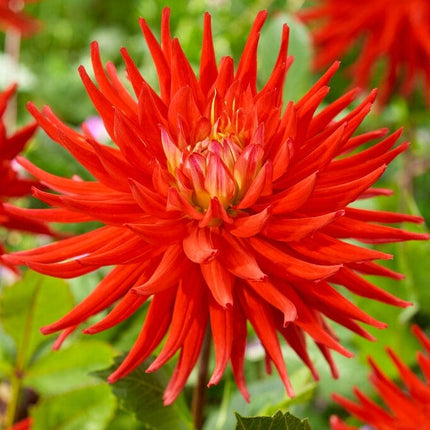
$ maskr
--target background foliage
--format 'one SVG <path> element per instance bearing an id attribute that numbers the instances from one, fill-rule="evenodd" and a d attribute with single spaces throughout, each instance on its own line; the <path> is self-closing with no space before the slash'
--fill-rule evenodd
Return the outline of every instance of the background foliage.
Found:
<path id="1" fill-rule="evenodd" d="M 111 387 L 104 382 L 115 357 L 129 350 L 144 318 L 144 310 L 119 326 L 90 338 L 76 333 L 58 352 L 51 352 L 52 338 L 40 335 L 39 327 L 54 320 L 87 294 L 103 274 L 97 273 L 66 282 L 28 272 L 21 281 L 10 287 L 3 277 L 0 295 L 0 386 L 8 392 L 0 400 L 1 412 L 14 390 L 22 391 L 21 404 L 27 409 L 19 409 L 21 417 L 28 413 L 34 418 L 34 429 L 101 430 L 163 428 L 192 429 L 188 406 L 193 380 L 175 404 L 165 409 L 161 405 L 161 395 L 166 379 L 162 372 L 147 377 L 142 366 L 126 378 Z M 388 345 L 399 351 L 406 363 L 413 364 L 418 346 L 410 334 L 410 325 L 415 322 L 425 329 L 430 329 L 430 294 L 426 264 L 430 251 L 429 242 L 414 242 L 380 247 L 396 256 L 389 266 L 407 275 L 406 281 L 377 280 L 380 285 L 404 299 L 415 302 L 414 306 L 403 311 L 363 299 L 358 302 L 371 315 L 389 323 L 390 329 L 376 333 L 380 341 L 373 343 L 359 339 L 340 327 L 336 328 L 345 346 L 356 353 L 356 359 L 335 358 L 342 378 L 333 380 L 317 351 L 310 351 L 322 378 L 318 384 L 312 381 L 308 372 L 290 351 L 285 350 L 285 356 L 297 397 L 289 400 L 278 377 L 265 375 L 263 353 L 258 344 L 250 346 L 246 367 L 252 401 L 248 405 L 239 394 L 228 372 L 220 384 L 208 390 L 208 404 L 205 428 L 209 430 L 263 428 L 265 422 L 277 429 L 280 422 L 287 422 L 287 411 L 301 417 L 309 417 L 309 423 L 289 423 L 296 429 L 327 429 L 330 413 L 343 414 L 329 398 L 333 390 L 350 397 L 351 384 L 358 384 L 363 391 L 368 392 L 366 356 L 372 354 L 389 375 L 395 377 L 395 372 L 383 349 Z M 95 113 L 76 72 L 79 64 L 89 65 L 89 45 L 92 40 L 99 40 L 103 59 L 115 62 L 119 70 L 123 69 L 119 49 L 125 45 L 149 82 L 155 85 L 155 72 L 137 22 L 142 15 L 156 32 L 160 28 L 161 9 L 170 2 L 158 0 L 44 0 L 25 9 L 43 23 L 43 30 L 32 38 L 22 41 L 19 72 L 18 123 L 30 121 L 24 105 L 30 99 L 40 106 L 48 104 L 64 122 L 77 126 Z M 310 68 L 312 51 L 307 30 L 291 16 L 303 1 L 192 0 L 187 2 L 171 2 L 172 33 L 178 36 L 188 57 L 196 65 L 200 59 L 203 13 L 211 11 L 217 56 L 232 55 L 237 61 L 257 10 L 269 9 L 270 17 L 262 32 L 259 68 L 262 83 L 269 76 L 279 45 L 281 24 L 286 22 L 291 26 L 290 53 L 296 58 L 287 78 L 286 99 L 298 99 L 317 78 Z M 363 126 L 371 129 L 385 126 L 393 130 L 404 125 L 404 138 L 412 142 L 411 150 L 392 165 L 382 179 L 382 185 L 395 190 L 395 197 L 377 199 L 372 203 L 377 209 L 402 211 L 422 215 L 430 221 L 430 181 L 429 154 L 430 116 L 419 100 L 408 103 L 401 98 L 393 100 L 384 111 L 372 113 Z M 64 150 L 39 132 L 25 154 L 43 169 L 64 176 L 87 175 Z M 11 249 L 27 248 L 35 239 L 14 232 L 5 238 Z M 332 81 L 332 100 L 348 87 L 347 79 L 338 73 Z M 8 73 L 7 58 L 2 55 L 0 66 L 3 71 L 0 82 L 2 88 L 17 77 Z M 252 415 L 274 416 L 248 426 L 246 416 Z"/>

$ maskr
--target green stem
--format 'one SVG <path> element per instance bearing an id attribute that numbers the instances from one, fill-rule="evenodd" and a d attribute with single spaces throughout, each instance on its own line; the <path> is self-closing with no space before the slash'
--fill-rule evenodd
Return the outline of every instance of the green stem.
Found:
<path id="1" fill-rule="evenodd" d="M 19 405 L 22 391 L 22 378 L 19 371 L 16 369 L 13 375 L 10 380 L 11 388 L 10 400 L 7 406 L 5 421 L 5 429 L 9 429 L 13 426 Z"/>
<path id="2" fill-rule="evenodd" d="M 199 360 L 197 382 L 193 392 L 192 405 L 192 415 L 195 429 L 200 430 L 203 428 L 204 416 L 204 412 L 206 400 L 207 380 L 209 360 L 210 354 L 211 334 L 209 326 L 208 327 L 203 342 Z"/>
<path id="3" fill-rule="evenodd" d="M 41 284 L 40 282 L 36 284 L 29 311 L 26 316 L 26 319 L 24 333 L 22 340 L 21 345 L 17 345 L 17 353 L 14 371 L 11 377 L 10 383 L 11 385 L 11 396 L 7 408 L 5 424 L 5 428 L 9 429 L 14 423 L 20 403 L 22 393 L 24 376 L 27 364 L 27 357 L 28 351 L 27 349 L 30 342 L 31 324 L 33 320 L 36 304 L 36 298 Z"/>

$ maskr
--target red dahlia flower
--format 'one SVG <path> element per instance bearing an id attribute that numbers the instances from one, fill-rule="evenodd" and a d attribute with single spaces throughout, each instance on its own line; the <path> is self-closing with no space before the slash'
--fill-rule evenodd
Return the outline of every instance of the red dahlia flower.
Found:
<path id="1" fill-rule="evenodd" d="M 372 80 L 380 60 L 384 60 L 383 73 L 376 82 L 381 91 L 380 103 L 385 103 L 392 93 L 398 90 L 407 97 L 415 87 L 421 88 L 425 83 L 425 93 L 430 95 L 430 2 L 426 0 L 361 0 L 359 6 L 355 0 L 318 0 L 313 7 L 304 10 L 301 15 L 305 21 L 314 24 L 313 35 L 317 51 L 315 66 L 319 71 L 337 59 L 342 58 L 352 49 L 359 46 L 360 52 L 354 61 L 351 75 L 357 85 L 365 88 L 373 87 L 374 83 Z"/>
<path id="2" fill-rule="evenodd" d="M 22 11 L 24 4 L 29 3 L 33 3 L 40 0 L 0 0 L 0 28 L 5 29 L 13 28 L 25 36 L 30 36 L 39 30 L 39 24 L 37 21 L 30 17 Z"/>
<path id="3" fill-rule="evenodd" d="M 32 217 L 15 209 L 11 213 L 9 210 L 10 206 L 6 203 L 10 198 L 21 197 L 31 195 L 31 187 L 41 184 L 37 181 L 20 177 L 14 165 L 16 156 L 22 151 L 29 140 L 33 135 L 37 128 L 37 123 L 33 123 L 24 127 L 11 136 L 7 136 L 6 131 L 6 125 L 3 120 L 3 116 L 7 107 L 8 101 L 14 94 L 16 87 L 12 86 L 0 93 L 0 201 L 0 226 L 5 228 L 47 234 L 52 234 L 51 230 L 41 221 L 33 219 Z M 0 264 L 6 265 L 12 270 L 16 270 L 13 266 L 6 263 L 0 259 Z M 5 252 L 4 248 L 0 242 L 0 252 Z"/>
<path id="4" fill-rule="evenodd" d="M 355 417 L 372 426 L 374 430 L 424 430 L 429 428 L 430 418 L 430 340 L 419 327 L 413 326 L 412 331 L 425 349 L 425 354 L 417 352 L 417 360 L 425 380 L 425 383 L 405 365 L 392 349 L 387 348 L 387 352 L 397 369 L 403 383 L 401 388 L 390 380 L 375 363 L 370 357 L 369 360 L 372 370 L 369 380 L 387 406 L 390 412 L 364 395 L 358 388 L 354 388 L 354 393 L 358 400 L 358 404 L 337 394 L 332 395 L 336 401 Z M 338 417 L 334 416 L 331 419 L 331 429 L 336 430 L 355 430 L 355 427 L 346 426 Z"/>
<path id="5" fill-rule="evenodd" d="M 161 352 L 147 371 L 155 371 L 180 350 L 179 361 L 163 398 L 167 405 L 179 394 L 196 362 L 208 324 L 211 330 L 217 361 L 209 385 L 218 383 L 230 359 L 238 387 L 248 400 L 243 370 L 249 320 L 266 351 L 268 368 L 274 363 L 289 394 L 293 395 L 278 339 L 279 332 L 318 378 L 305 344 L 306 333 L 314 340 L 337 375 L 330 350 L 351 356 L 338 342 L 325 317 L 332 319 L 366 338 L 372 338 L 356 321 L 386 327 L 353 305 L 332 284 L 340 285 L 354 293 L 398 306 L 408 305 L 361 278 L 362 273 L 398 278 L 402 276 L 372 261 L 392 256 L 343 241 L 350 238 L 365 242 L 389 242 L 428 237 L 378 223 L 421 222 L 419 217 L 347 207 L 355 199 L 387 194 L 387 190 L 369 188 L 382 174 L 387 164 L 407 147 L 407 142 L 393 148 L 400 131 L 357 153 L 351 152 L 386 135 L 385 128 L 351 137 L 368 112 L 375 97 L 375 91 L 340 120 L 337 115 L 355 100 L 355 90 L 314 114 L 329 90 L 327 83 L 339 66 L 335 63 L 297 104 L 291 102 L 282 110 L 282 87 L 291 59 L 287 57 L 288 27 L 284 26 L 280 51 L 271 77 L 262 89 L 257 91 L 257 43 L 266 12 L 258 14 L 236 70 L 231 57 L 224 57 L 217 66 L 212 39 L 210 15 L 206 14 L 199 77 L 194 73 L 177 39 L 171 39 L 168 8 L 163 12 L 160 45 L 142 18 L 140 24 L 158 72 L 160 95 L 155 92 L 141 75 L 125 49 L 121 50 L 134 96 L 121 83 L 111 62 L 103 69 L 97 44 L 93 42 L 91 52 L 97 87 L 82 66 L 79 74 L 116 147 L 99 144 L 84 125 L 83 135 L 65 126 L 48 107 L 39 112 L 32 104 L 28 107 L 46 133 L 71 152 L 94 176 L 94 181 L 56 177 L 21 159 L 21 164 L 58 194 L 35 190 L 35 195 L 53 208 L 31 212 L 34 217 L 60 222 L 99 221 L 105 225 L 89 233 L 7 257 L 11 263 L 24 264 L 39 272 L 64 278 L 78 276 L 112 264 L 114 268 L 82 303 L 60 320 L 42 329 L 45 334 L 63 330 L 57 345 L 89 317 L 113 306 L 111 312 L 101 321 L 83 331 L 92 334 L 120 323 L 146 302 L 150 305 L 141 333 L 123 364 L 108 378 L 112 383 L 134 369 L 167 337 Z"/>

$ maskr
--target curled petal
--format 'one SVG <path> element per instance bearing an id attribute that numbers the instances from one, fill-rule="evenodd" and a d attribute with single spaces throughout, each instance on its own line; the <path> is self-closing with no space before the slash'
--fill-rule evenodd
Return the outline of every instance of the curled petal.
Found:
<path id="1" fill-rule="evenodd" d="M 282 192 L 274 195 L 271 200 L 272 208 L 272 213 L 275 214 L 290 213 L 295 211 L 304 205 L 311 195 L 314 189 L 317 177 L 317 173 L 314 173 Z"/>
<path id="2" fill-rule="evenodd" d="M 215 349 L 215 368 L 209 381 L 208 386 L 217 384 L 220 380 L 223 374 L 231 355 L 234 338 L 233 322 L 234 316 L 234 312 L 232 308 L 227 309 L 221 306 L 213 300 L 210 300 L 209 305 L 209 310 L 211 330 Z"/>
<path id="3" fill-rule="evenodd" d="M 166 342 L 157 357 L 148 368 L 146 372 L 152 372 L 156 370 L 166 363 L 178 350 L 184 343 L 192 326 L 194 321 L 199 319 L 199 315 L 203 312 L 202 303 L 204 302 L 205 292 L 200 274 L 194 269 L 181 279 L 176 290 L 176 294 L 172 317 L 170 324 L 170 330 Z"/>
<path id="4" fill-rule="evenodd" d="M 159 344 L 167 332 L 170 322 L 172 309 L 174 301 L 174 295 L 167 291 L 163 291 L 153 297 L 141 331 L 131 350 L 121 364 L 108 378 L 108 382 L 113 383 L 133 370 L 143 362 Z"/>
<path id="5" fill-rule="evenodd" d="M 245 248 L 243 243 L 233 237 L 228 233 L 223 233 L 222 236 L 223 242 L 219 259 L 231 273 L 240 278 L 254 280 L 258 281 L 266 279 L 267 275 L 261 270 L 255 257 L 254 252 L 249 246 Z"/>
<path id="6" fill-rule="evenodd" d="M 186 236 L 187 232 L 186 224 L 183 220 L 173 219 L 171 220 L 141 223 L 128 223 L 124 224 L 126 227 L 142 236 L 145 241 L 155 245 L 162 243 L 165 245 L 180 241 Z"/>
<path id="7" fill-rule="evenodd" d="M 255 178 L 249 187 L 244 196 L 236 207 L 238 209 L 244 209 L 249 207 L 253 205 L 257 200 L 260 196 L 264 196 L 267 192 L 268 193 L 271 186 L 272 178 L 272 164 L 268 160 L 263 166 L 260 170 Z"/>
<path id="8" fill-rule="evenodd" d="M 206 331 L 208 316 L 204 306 L 202 306 L 199 313 L 197 314 L 185 339 L 180 353 L 178 362 L 174 370 L 173 375 L 167 387 L 163 396 L 164 405 L 168 405 L 172 403 L 180 393 L 197 361 Z"/>
<path id="9" fill-rule="evenodd" d="M 297 241 L 311 235 L 323 227 L 329 224 L 339 216 L 343 216 L 345 212 L 344 210 L 338 211 L 322 215 L 310 217 L 294 218 L 272 217 L 271 221 L 264 227 L 264 235 L 270 238 L 285 242 Z"/>
<path id="10" fill-rule="evenodd" d="M 260 212 L 252 215 L 242 217 L 238 217 L 234 219 L 232 226 L 229 230 L 230 233 L 237 237 L 241 237 L 245 238 L 250 237 L 256 235 L 262 231 L 268 222 L 271 214 L 270 206 Z"/>
<path id="11" fill-rule="evenodd" d="M 181 277 L 186 271 L 189 266 L 188 264 L 184 264 L 184 256 L 182 246 L 178 244 L 175 244 L 168 247 L 163 254 L 161 259 L 157 267 L 149 279 L 141 284 L 134 287 L 131 291 L 137 294 L 150 295 L 166 289 L 178 282 Z"/>
<path id="12" fill-rule="evenodd" d="M 276 332 L 275 323 L 272 318 L 272 314 L 265 304 L 256 297 L 252 292 L 247 289 L 242 289 L 240 295 L 241 302 L 247 317 L 250 321 L 270 358 L 274 363 L 280 375 L 289 396 L 294 396 L 294 392 L 288 377 L 284 361 L 282 355 L 278 338 Z"/>
<path id="13" fill-rule="evenodd" d="M 250 238 L 250 243 L 256 253 L 265 258 L 273 262 L 273 264 L 279 266 L 289 274 L 302 279 L 315 280 L 327 278 L 337 272 L 342 266 L 338 264 L 334 265 L 332 264 L 318 265 L 296 257 L 287 252 L 287 250 L 257 237 Z"/>
<path id="14" fill-rule="evenodd" d="M 218 249 L 214 248 L 211 238 L 211 233 L 210 229 L 196 227 L 192 227 L 190 232 L 187 237 L 183 241 L 183 245 L 184 251 L 188 258 L 192 261 L 199 264 L 207 263 L 214 259 L 218 253 Z"/>
<path id="15" fill-rule="evenodd" d="M 224 308 L 233 305 L 233 289 L 235 282 L 234 276 L 227 270 L 224 267 L 216 258 L 205 264 L 201 264 L 200 268 L 205 281 L 213 296 L 217 303 Z"/>

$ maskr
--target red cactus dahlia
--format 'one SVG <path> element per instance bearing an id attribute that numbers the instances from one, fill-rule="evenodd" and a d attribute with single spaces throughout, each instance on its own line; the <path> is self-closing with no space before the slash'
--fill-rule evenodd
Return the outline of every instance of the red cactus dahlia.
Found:
<path id="1" fill-rule="evenodd" d="M 29 16 L 22 11 L 24 4 L 29 3 L 33 3 L 40 0 L 0 0 L 0 28 L 5 29 L 13 28 L 25 36 L 29 36 L 35 33 L 39 28 L 39 23 L 34 19 Z"/>
<path id="2" fill-rule="evenodd" d="M 83 135 L 65 126 L 47 107 L 39 112 L 31 103 L 29 109 L 45 131 L 68 150 L 94 175 L 94 181 L 60 178 L 39 169 L 23 158 L 19 162 L 57 194 L 35 190 L 35 195 L 53 207 L 32 215 L 57 222 L 99 221 L 105 225 L 92 232 L 35 249 L 15 253 L 6 259 L 52 276 L 75 277 L 108 265 L 116 266 L 81 304 L 60 320 L 42 329 L 45 334 L 63 330 L 57 345 L 89 317 L 113 306 L 109 315 L 83 332 L 95 333 L 120 323 L 148 301 L 149 309 L 140 335 L 124 362 L 108 379 L 112 382 L 131 372 L 167 337 L 161 352 L 147 371 L 155 371 L 180 350 L 179 361 L 163 398 L 167 405 L 179 394 L 196 362 L 209 323 L 217 360 L 209 384 L 217 384 L 230 360 L 239 389 L 248 400 L 243 368 L 249 320 L 267 353 L 267 364 L 274 363 L 290 395 L 294 394 L 290 385 L 278 338 L 279 332 L 317 378 L 317 374 L 306 350 L 305 333 L 314 340 L 336 374 L 330 350 L 351 356 L 338 342 L 326 319 L 331 319 L 368 338 L 372 338 L 356 321 L 385 327 L 344 298 L 332 284 L 340 285 L 357 294 L 399 306 L 408 305 L 361 278 L 362 273 L 398 278 L 402 276 L 372 261 L 392 256 L 343 241 L 350 238 L 365 242 L 386 242 L 428 238 L 379 223 L 421 222 L 421 217 L 349 208 L 349 204 L 357 199 L 389 193 L 385 190 L 369 188 L 382 174 L 387 164 L 407 147 L 406 142 L 394 148 L 399 131 L 374 144 L 388 132 L 383 129 L 351 137 L 368 112 L 375 97 L 375 91 L 340 120 L 335 117 L 355 100 L 355 90 L 314 114 L 329 90 L 327 83 L 338 67 L 336 63 L 296 105 L 291 102 L 282 111 L 282 87 L 291 59 L 287 57 L 288 27 L 283 28 L 281 48 L 271 77 L 261 90 L 256 88 L 257 42 L 267 12 L 258 13 L 236 71 L 231 57 L 224 57 L 217 66 L 212 40 L 210 18 L 206 13 L 199 78 L 193 71 L 176 38 L 172 39 L 169 30 L 169 9 L 163 12 L 160 45 L 142 18 L 140 24 L 158 72 L 160 96 L 146 83 L 125 49 L 121 51 L 135 96 L 122 85 L 111 62 L 103 69 L 96 42 L 91 50 L 97 88 L 82 66 L 79 74 L 116 147 L 99 144 L 84 126 Z M 373 142 L 372 147 L 352 155 L 351 151 Z"/>
<path id="3" fill-rule="evenodd" d="M 373 87 L 374 83 L 373 78 L 380 61 L 384 62 L 383 73 L 376 82 L 381 91 L 379 102 L 384 104 L 392 93 L 398 90 L 407 97 L 415 87 L 422 88 L 425 83 L 425 93 L 430 95 L 430 2 L 426 0 L 361 0 L 358 12 L 356 0 L 317 0 L 314 6 L 301 12 L 301 16 L 305 21 L 313 24 L 313 36 L 317 51 L 315 66 L 318 70 L 323 69 L 335 60 L 342 58 L 353 48 L 359 46 L 361 51 L 354 61 L 351 76 L 356 84 L 365 88 Z"/>
<path id="4" fill-rule="evenodd" d="M 16 86 L 11 86 L 0 94 L 0 204 L 0 226 L 9 230 L 19 230 L 45 234 L 52 234 L 52 231 L 41 221 L 32 218 L 31 214 L 24 213 L 14 208 L 11 213 L 10 206 L 6 202 L 13 198 L 31 195 L 31 187 L 41 184 L 37 181 L 21 177 L 18 173 L 14 165 L 16 156 L 20 153 L 33 135 L 37 128 L 37 123 L 29 124 L 10 136 L 7 135 L 6 125 L 3 118 L 9 100 L 15 92 Z M 4 265 L 12 270 L 16 270 L 14 266 L 6 263 L 0 258 L 0 265 Z M 0 243 L 0 253 L 5 252 L 4 246 Z"/>
<path id="5" fill-rule="evenodd" d="M 417 360 L 425 380 L 425 383 L 405 365 L 392 349 L 388 348 L 387 352 L 397 369 L 402 381 L 402 388 L 397 385 L 387 377 L 370 357 L 369 362 L 372 368 L 372 372 L 369 379 L 371 383 L 390 410 L 388 411 L 370 399 L 355 387 L 354 392 L 358 400 L 358 404 L 334 393 L 333 398 L 350 413 L 376 430 L 424 430 L 429 428 L 430 418 L 430 340 L 418 326 L 413 326 L 412 330 L 424 348 L 426 355 L 421 352 L 417 352 Z M 331 419 L 331 429 L 336 430 L 356 430 L 355 427 L 346 426 L 338 417 L 334 416 Z"/>

